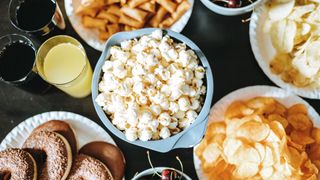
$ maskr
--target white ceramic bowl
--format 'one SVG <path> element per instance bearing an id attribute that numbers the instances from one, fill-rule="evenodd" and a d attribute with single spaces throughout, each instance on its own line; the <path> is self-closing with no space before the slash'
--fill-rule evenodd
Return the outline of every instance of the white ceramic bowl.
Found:
<path id="1" fill-rule="evenodd" d="M 228 8 L 220 6 L 212 2 L 212 0 L 201 0 L 201 1 L 207 8 L 216 13 L 219 14 L 227 16 L 234 16 L 244 14 L 249 12 L 253 10 L 255 6 L 256 6 L 263 0 L 257 0 L 253 3 L 250 5 L 244 7 L 238 8 Z"/>
<path id="2" fill-rule="evenodd" d="M 178 170 L 172 168 L 164 167 L 157 167 L 153 169 L 152 168 L 145 170 L 134 177 L 133 176 L 132 180 L 138 180 L 144 176 L 154 174 L 154 170 L 155 171 L 159 173 L 160 173 L 165 169 L 170 169 L 174 170 L 180 174 L 182 174 L 183 178 L 185 178 L 187 180 L 191 180 L 191 178 L 189 176 L 182 172 Z"/>

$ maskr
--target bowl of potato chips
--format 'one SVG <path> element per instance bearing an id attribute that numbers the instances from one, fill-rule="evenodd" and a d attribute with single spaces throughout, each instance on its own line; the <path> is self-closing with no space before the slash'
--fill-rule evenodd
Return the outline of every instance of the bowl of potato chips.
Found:
<path id="1" fill-rule="evenodd" d="M 320 47 L 320 5 L 319 1 L 315 1 L 309 0 L 305 1 L 297 0 L 275 0 L 265 2 L 264 4 L 256 8 L 251 18 L 250 25 L 250 39 L 252 50 L 259 65 L 267 76 L 277 85 L 298 95 L 303 97 L 315 99 L 320 99 L 320 55 L 319 51 Z"/>
<path id="2" fill-rule="evenodd" d="M 194 160 L 195 166 L 199 179 L 316 179 L 318 178 L 320 166 L 320 116 L 307 102 L 291 93 L 279 88 L 268 86 L 251 86 L 233 92 L 224 97 L 215 104 L 212 109 L 210 114 L 208 127 L 204 138 L 200 144 L 194 148 Z"/>
<path id="3" fill-rule="evenodd" d="M 66 13 L 74 29 L 85 42 L 97 50 L 103 51 L 104 45 L 107 39 L 115 33 L 123 31 L 130 31 L 147 27 L 162 28 L 166 28 L 177 32 L 181 32 L 187 23 L 191 15 L 194 2 L 194 0 L 106 0 L 65 0 L 65 5 Z"/>

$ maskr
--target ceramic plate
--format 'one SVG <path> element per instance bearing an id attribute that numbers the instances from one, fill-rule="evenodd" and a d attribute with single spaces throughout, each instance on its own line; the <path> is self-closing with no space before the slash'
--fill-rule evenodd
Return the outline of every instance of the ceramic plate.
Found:
<path id="1" fill-rule="evenodd" d="M 36 115 L 27 119 L 14 128 L 3 140 L 0 145 L 0 151 L 9 148 L 20 148 L 23 144 L 26 139 L 30 134 L 32 130 L 41 124 L 50 120 L 62 120 L 70 124 L 74 131 L 77 139 L 78 144 L 78 148 L 79 148 L 88 143 L 94 141 L 104 141 L 116 145 L 115 143 L 108 133 L 101 127 L 97 124 L 91 120 L 83 116 L 73 113 L 69 112 L 57 111 L 48 112 Z"/>
<path id="2" fill-rule="evenodd" d="M 320 99 L 320 88 L 308 87 L 300 88 L 288 83 L 284 82 L 281 77 L 272 73 L 269 67 L 270 62 L 276 54 L 276 50 L 273 48 L 270 37 L 267 33 L 263 32 L 263 26 L 267 18 L 268 9 L 265 3 L 260 6 L 256 7 L 251 17 L 250 24 L 250 37 L 251 47 L 255 57 L 260 67 L 263 71 L 270 79 L 272 81 L 278 86 L 282 88 L 292 92 L 300 96 L 313 99 Z"/>
<path id="3" fill-rule="evenodd" d="M 315 127 L 320 127 L 320 117 L 313 107 L 304 100 L 288 91 L 276 87 L 270 86 L 248 86 L 250 87 L 243 88 L 232 92 L 224 97 L 220 100 L 212 107 L 209 118 L 209 123 L 217 120 L 218 119 L 223 120 L 224 118 L 225 111 L 230 104 L 235 101 L 240 100 L 245 100 L 253 98 L 258 96 L 275 98 L 278 101 L 287 107 L 291 106 L 295 104 L 300 103 L 304 104 L 308 109 L 308 114 L 310 118 L 313 122 Z M 201 169 L 201 162 L 195 153 L 196 146 L 194 149 L 194 165 L 199 179 L 206 179 Z"/>
<path id="4" fill-rule="evenodd" d="M 81 24 L 81 19 L 79 16 L 75 15 L 75 10 L 80 6 L 81 2 L 81 0 L 64 0 L 65 10 L 70 22 L 74 29 L 81 38 L 89 45 L 93 48 L 100 51 L 103 51 L 105 42 L 99 40 L 99 32 L 98 30 L 90 29 L 83 27 L 82 22 Z M 194 2 L 194 0 L 188 0 L 191 5 L 191 8 L 169 29 L 179 33 L 183 30 L 191 16 L 193 8 Z"/>

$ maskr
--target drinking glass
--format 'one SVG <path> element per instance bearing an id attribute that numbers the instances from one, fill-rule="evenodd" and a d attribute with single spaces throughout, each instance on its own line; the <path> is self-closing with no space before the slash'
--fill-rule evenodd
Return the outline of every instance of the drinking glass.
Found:
<path id="1" fill-rule="evenodd" d="M 37 54 L 36 59 L 36 64 L 37 70 L 39 74 L 44 80 L 60 89 L 71 96 L 77 98 L 82 98 L 88 96 L 91 92 L 92 70 L 90 63 L 86 55 L 85 50 L 79 41 L 69 36 L 63 35 L 59 35 L 51 38 L 44 42 L 40 47 Z M 79 63 L 73 64 L 77 65 L 82 63 L 81 71 L 73 75 L 74 79 L 64 81 L 63 78 L 69 76 L 70 72 L 74 72 L 75 67 L 70 65 L 69 60 L 76 58 L 70 56 L 70 52 L 65 48 L 65 53 L 59 52 L 61 53 L 54 55 L 58 58 L 56 62 L 54 62 L 51 57 L 49 62 L 49 56 L 52 57 L 53 51 L 58 52 L 53 49 L 60 45 L 69 45 L 78 48 L 75 50 L 81 52 L 81 59 L 77 59 Z M 60 71 L 55 68 L 59 66 L 59 67 L 63 66 L 64 71 L 59 73 L 54 74 L 54 76 L 48 74 L 49 72 Z M 56 78 L 58 76 L 62 78 L 58 81 L 53 81 L 51 77 Z M 84 63 L 80 62 L 84 58 Z M 62 63 L 60 64 L 51 64 L 53 63 Z M 64 59 L 63 61 L 60 59 Z"/>
<path id="2" fill-rule="evenodd" d="M 9 16 L 10 20 L 14 27 L 24 32 L 38 36 L 45 36 L 57 27 L 59 30 L 64 30 L 66 26 L 63 16 L 56 0 L 10 0 L 9 9 Z"/>
<path id="3" fill-rule="evenodd" d="M 15 34 L 11 34 L 1 37 L 0 38 L 0 82 L 2 82 L 15 86 L 32 93 L 43 93 L 47 91 L 51 86 L 51 85 L 47 83 L 38 76 L 36 72 L 35 63 L 36 50 L 31 40 L 26 37 L 22 35 Z"/>

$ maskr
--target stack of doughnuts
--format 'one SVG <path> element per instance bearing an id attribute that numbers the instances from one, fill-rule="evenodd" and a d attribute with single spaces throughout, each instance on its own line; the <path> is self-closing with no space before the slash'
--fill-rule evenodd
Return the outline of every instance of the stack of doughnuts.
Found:
<path id="1" fill-rule="evenodd" d="M 78 152 L 77 145 L 77 140 L 74 132 L 71 126 L 66 122 L 58 120 L 51 120 L 35 128 L 23 144 L 22 149 L 12 148 L 0 152 L 0 179 L 14 179 L 34 180 L 38 179 L 55 180 L 76 180 L 80 179 L 87 180 L 119 180 L 123 178 L 125 169 L 125 160 L 121 151 L 115 146 L 106 142 L 98 141 L 92 142 L 85 145 Z"/>

